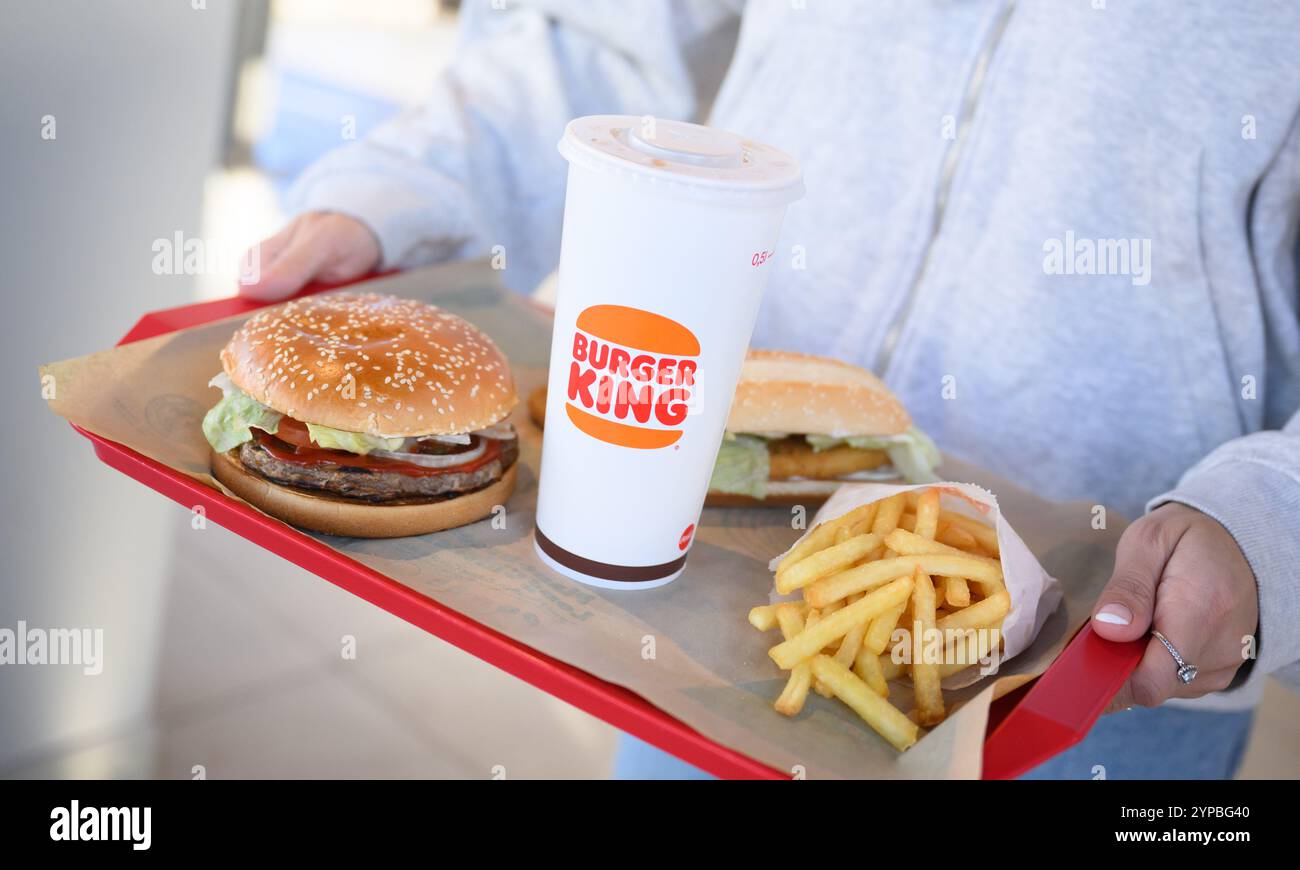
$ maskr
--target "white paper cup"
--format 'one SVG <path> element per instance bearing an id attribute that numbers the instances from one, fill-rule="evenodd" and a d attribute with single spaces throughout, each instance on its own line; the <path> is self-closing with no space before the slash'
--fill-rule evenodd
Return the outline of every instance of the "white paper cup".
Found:
<path id="1" fill-rule="evenodd" d="M 681 574 L 695 531 L 787 205 L 804 193 L 799 167 L 790 155 L 726 132 L 687 123 L 621 116 L 592 116 L 571 121 L 558 148 L 570 162 L 548 387 L 535 546 L 542 560 L 558 572 L 585 583 L 610 588 L 648 588 L 665 584 Z"/>

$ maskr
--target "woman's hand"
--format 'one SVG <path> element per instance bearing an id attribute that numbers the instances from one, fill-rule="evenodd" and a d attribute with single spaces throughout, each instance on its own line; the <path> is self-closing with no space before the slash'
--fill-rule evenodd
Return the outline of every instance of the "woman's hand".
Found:
<path id="1" fill-rule="evenodd" d="M 1115 641 L 1131 641 L 1144 637 L 1153 628 L 1166 636 L 1187 662 L 1199 668 L 1191 684 L 1180 683 L 1173 657 L 1156 638 L 1150 638 L 1141 662 L 1111 704 L 1110 711 L 1137 705 L 1154 707 L 1173 697 L 1193 698 L 1226 688 L 1239 668 L 1254 651 L 1252 638 L 1258 626 L 1258 592 L 1253 572 L 1232 536 L 1215 519 L 1184 505 L 1169 502 L 1127 527 L 1118 546 L 1114 574 L 1095 605 L 1091 625 L 1101 637 Z"/>
<path id="2" fill-rule="evenodd" d="M 255 266 L 250 283 L 240 282 L 239 295 L 258 300 L 277 300 L 289 297 L 311 281 L 338 283 L 361 277 L 374 270 L 380 262 L 380 245 L 367 227 L 356 219 L 338 213 L 310 212 L 299 216 L 278 233 L 262 242 L 245 258 L 245 263 Z"/>

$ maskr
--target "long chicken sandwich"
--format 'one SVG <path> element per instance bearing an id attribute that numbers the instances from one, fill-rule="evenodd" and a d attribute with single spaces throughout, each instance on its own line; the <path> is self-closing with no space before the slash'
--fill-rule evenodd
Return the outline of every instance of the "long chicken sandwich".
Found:
<path id="1" fill-rule="evenodd" d="M 786 505 L 824 499 L 842 482 L 866 480 L 932 482 L 940 454 L 928 437 L 913 425 L 907 410 L 883 382 L 866 370 L 835 359 L 792 352 L 751 350 L 745 360 L 710 485 L 708 503 L 712 505 L 747 504 Z"/>

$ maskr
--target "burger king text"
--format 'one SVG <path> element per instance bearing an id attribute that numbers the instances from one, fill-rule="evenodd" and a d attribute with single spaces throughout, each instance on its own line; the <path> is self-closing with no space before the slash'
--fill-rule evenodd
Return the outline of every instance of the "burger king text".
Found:
<path id="1" fill-rule="evenodd" d="M 594 306 L 579 316 L 571 345 L 566 410 L 569 417 L 579 429 L 600 440 L 621 446 L 648 449 L 671 446 L 682 436 L 681 428 L 689 413 L 696 380 L 699 345 L 693 334 L 676 322 L 650 312 L 618 306 Z"/>

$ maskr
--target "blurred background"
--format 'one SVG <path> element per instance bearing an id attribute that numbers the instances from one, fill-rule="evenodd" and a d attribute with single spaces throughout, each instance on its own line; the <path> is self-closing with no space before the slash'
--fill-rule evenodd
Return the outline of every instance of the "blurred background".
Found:
<path id="1" fill-rule="evenodd" d="M 499 764 L 509 777 L 602 777 L 609 773 L 616 733 L 612 728 L 217 527 L 191 529 L 189 511 L 98 463 L 86 441 L 48 412 L 36 386 L 36 366 L 113 345 L 145 311 L 234 293 L 240 252 L 281 226 L 284 187 L 315 157 L 421 99 L 455 46 L 456 8 L 433 0 L 184 0 L 64 0 L 7 4 L 0 44 L 0 112 L 4 116 L 0 251 L 7 266 L 4 364 L 23 384 L 10 415 L 14 461 L 3 496 L 4 567 L 0 571 L 0 627 L 103 628 L 104 672 L 87 677 L 78 666 L 0 666 L 0 777 L 488 777 Z M 178 233 L 231 253 L 196 274 L 155 274 L 153 245 Z M 339 654 L 343 635 L 356 637 L 356 661 Z"/>
<path id="2" fill-rule="evenodd" d="M 6 268 L 4 366 L 21 384 L 6 427 L 11 459 L 1 518 L 5 561 L 0 577 L 0 626 L 93 627 L 104 631 L 105 667 L 98 677 L 68 667 L 0 666 L 0 777 L 486 777 L 501 764 L 511 777 L 600 777 L 610 773 L 615 730 L 214 526 L 192 530 L 188 511 L 97 462 L 86 442 L 47 411 L 36 387 L 36 365 L 112 346 L 145 311 L 233 294 L 241 251 L 282 225 L 281 192 L 303 167 L 352 133 L 361 138 L 378 120 L 419 102 L 455 49 L 456 4 L 426 0 L 177 0 L 64 0 L 7 4 L 0 38 L 1 250 Z M 1257 722 L 1242 776 L 1300 777 L 1300 747 L 1292 740 L 1300 699 L 1271 683 Z M 154 243 L 180 234 L 235 253 L 194 274 L 156 274 Z M 357 660 L 339 656 L 343 635 L 356 637 Z"/>

